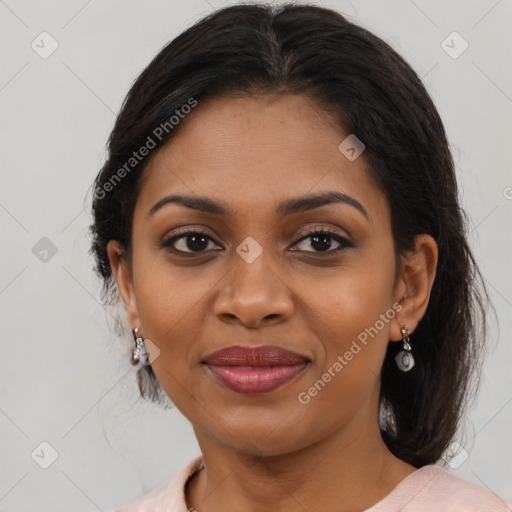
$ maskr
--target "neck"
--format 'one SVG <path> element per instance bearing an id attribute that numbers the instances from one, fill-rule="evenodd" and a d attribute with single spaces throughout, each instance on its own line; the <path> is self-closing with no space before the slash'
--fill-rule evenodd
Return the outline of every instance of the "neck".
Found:
<path id="1" fill-rule="evenodd" d="M 380 434 L 377 421 L 373 421 L 375 429 L 369 429 L 366 422 L 355 420 L 320 441 L 292 452 L 269 456 L 263 456 L 240 452 L 215 442 L 197 429 L 196 434 L 204 458 L 205 469 L 197 474 L 188 487 L 188 505 L 202 512 L 209 512 L 243 510 L 248 512 L 273 511 L 302 512 L 306 510 L 336 510 L 340 512 L 353 512 L 367 509 L 385 497 L 402 480 L 417 469 L 392 455 L 384 444 Z"/>

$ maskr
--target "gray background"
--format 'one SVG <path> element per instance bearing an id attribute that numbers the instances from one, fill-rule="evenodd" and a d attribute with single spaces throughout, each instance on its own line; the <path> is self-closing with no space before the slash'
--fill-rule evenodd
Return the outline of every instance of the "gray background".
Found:
<path id="1" fill-rule="evenodd" d="M 2 321 L 0 364 L 0 511 L 107 511 L 131 502 L 167 480 L 199 451 L 190 426 L 177 410 L 162 411 L 151 405 L 138 404 L 134 368 L 127 362 L 132 343 L 129 333 L 119 339 L 113 330 L 112 311 L 105 312 L 99 301 L 100 284 L 93 273 L 87 231 L 90 220 L 85 195 L 105 157 L 105 143 L 128 87 L 159 49 L 201 15 L 229 3 L 218 0 L 163 1 L 79 0 L 37 2 L 0 0 L 0 141 L 0 218 L 2 239 L 0 294 Z M 511 319 L 512 307 L 511 247 L 512 177 L 510 160 L 512 108 L 512 1 L 338 0 L 320 3 L 338 10 L 385 39 L 402 54 L 425 81 L 445 123 L 457 166 L 463 202 L 472 219 L 470 238 L 498 312 L 499 324 L 492 327 L 493 346 L 484 366 L 481 393 L 457 439 L 469 457 L 452 459 L 452 473 L 494 491 L 512 503 L 512 371 Z M 464 42 L 451 34 L 456 30 L 470 47 L 455 59 Z M 52 43 L 55 39 L 59 47 L 48 56 Z"/>

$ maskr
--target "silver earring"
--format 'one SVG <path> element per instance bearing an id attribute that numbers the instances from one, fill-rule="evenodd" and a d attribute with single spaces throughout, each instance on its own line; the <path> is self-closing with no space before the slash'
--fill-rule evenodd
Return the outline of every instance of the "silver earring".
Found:
<path id="1" fill-rule="evenodd" d="M 415 363 L 414 358 L 411 353 L 411 347 L 409 341 L 409 328 L 405 325 L 401 330 L 403 338 L 403 349 L 396 355 L 395 360 L 399 369 L 404 372 L 408 372 L 414 367 Z"/>
<path id="2" fill-rule="evenodd" d="M 139 361 L 146 366 L 148 363 L 148 357 L 146 349 L 144 342 L 144 339 L 138 336 L 139 328 L 137 327 L 132 330 L 134 338 L 135 344 L 135 348 L 133 351 L 131 361 L 132 365 L 136 366 Z"/>

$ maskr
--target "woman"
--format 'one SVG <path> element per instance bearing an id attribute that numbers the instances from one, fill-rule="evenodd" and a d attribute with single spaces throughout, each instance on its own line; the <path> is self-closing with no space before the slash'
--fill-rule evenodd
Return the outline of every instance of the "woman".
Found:
<path id="1" fill-rule="evenodd" d="M 478 382 L 470 370 L 479 364 L 485 333 L 485 289 L 465 236 L 465 216 L 458 203 L 454 168 L 443 125 L 432 101 L 414 71 L 382 40 L 326 8 L 290 5 L 280 7 L 237 5 L 214 12 L 174 39 L 154 59 L 132 86 L 110 137 L 108 159 L 95 182 L 93 248 L 106 296 L 122 299 L 134 337 L 134 356 L 142 397 L 160 402 L 166 394 L 191 423 L 202 453 L 163 486 L 121 511 L 252 510 L 342 511 L 511 510 L 505 502 L 491 492 L 452 476 L 436 464 L 452 441 L 467 398 Z"/>

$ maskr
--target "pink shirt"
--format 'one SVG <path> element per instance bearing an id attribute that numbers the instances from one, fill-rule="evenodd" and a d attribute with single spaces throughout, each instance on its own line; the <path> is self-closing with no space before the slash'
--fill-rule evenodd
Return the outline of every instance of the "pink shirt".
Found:
<path id="1" fill-rule="evenodd" d="M 384 498 L 379 502 L 363 512 L 512 512 L 512 507 L 492 492 L 452 475 L 438 466 L 428 465 L 422 467 L 409 475 L 404 479 Z M 203 466 L 203 456 L 198 456 L 184 467 L 170 480 L 160 487 L 133 503 L 115 512 L 189 512 L 185 499 L 184 487 L 188 479 Z"/>

